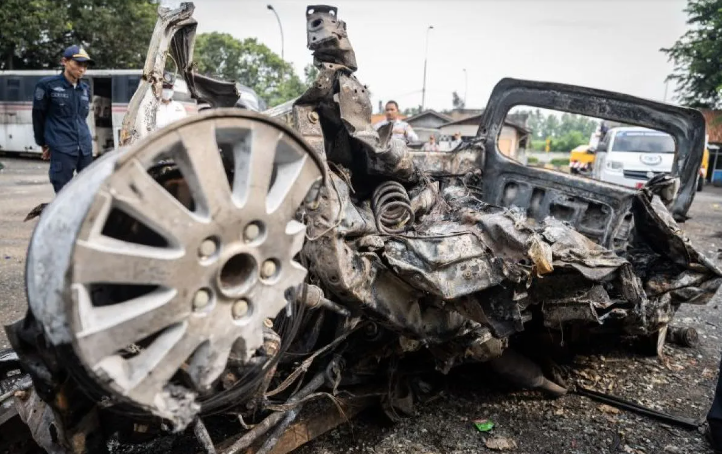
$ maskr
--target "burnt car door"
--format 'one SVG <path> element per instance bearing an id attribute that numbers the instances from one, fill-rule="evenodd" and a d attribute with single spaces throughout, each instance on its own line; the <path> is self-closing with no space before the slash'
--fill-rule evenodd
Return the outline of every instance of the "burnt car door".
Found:
<path id="1" fill-rule="evenodd" d="M 515 206 L 527 211 L 527 217 L 541 221 L 549 215 L 568 222 L 580 232 L 607 247 L 614 247 L 617 239 L 623 243 L 627 236 L 632 217 L 629 211 L 636 190 L 622 186 L 547 169 L 526 166 L 502 154 L 497 141 L 508 112 L 513 108 L 521 105 L 572 113 L 654 129 L 670 134 L 676 142 L 676 152 L 671 175 L 680 179 L 679 190 L 669 209 L 677 220 L 684 220 L 695 194 L 696 177 L 703 155 L 705 136 L 705 123 L 702 114 L 695 110 L 673 106 L 618 93 L 569 85 L 511 79 L 507 78 L 499 82 L 494 89 L 480 123 L 477 138 L 484 146 L 483 179 L 483 196 L 485 202 L 508 207 Z"/>

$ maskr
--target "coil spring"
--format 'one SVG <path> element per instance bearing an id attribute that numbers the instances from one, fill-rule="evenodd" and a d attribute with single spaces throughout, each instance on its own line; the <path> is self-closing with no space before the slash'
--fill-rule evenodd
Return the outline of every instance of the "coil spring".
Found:
<path id="1" fill-rule="evenodd" d="M 372 197 L 372 206 L 376 220 L 376 225 L 379 232 L 389 234 L 400 233 L 404 231 L 407 224 L 413 223 L 415 216 L 410 203 L 410 199 L 406 190 L 400 183 L 393 181 L 381 183 L 375 190 Z"/>

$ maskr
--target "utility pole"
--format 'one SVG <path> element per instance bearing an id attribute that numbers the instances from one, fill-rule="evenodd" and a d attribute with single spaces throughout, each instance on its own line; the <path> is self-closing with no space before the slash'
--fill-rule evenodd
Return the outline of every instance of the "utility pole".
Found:
<path id="1" fill-rule="evenodd" d="M 665 83 L 664 100 L 663 102 L 667 103 L 667 96 L 668 92 L 669 80 L 666 80 Z"/>
<path id="2" fill-rule="evenodd" d="M 466 108 L 467 95 L 468 91 L 468 78 L 467 69 L 465 68 L 463 69 L 465 80 L 465 88 L 463 101 L 464 103 L 464 108 Z"/>
<path id="3" fill-rule="evenodd" d="M 273 12 L 277 19 L 280 30 L 281 38 L 281 54 L 282 60 L 286 61 L 285 60 L 284 55 L 284 41 L 283 30 L 280 18 L 277 12 L 271 4 L 267 4 L 267 9 L 271 10 Z"/>
<path id="4" fill-rule="evenodd" d="M 425 103 L 426 83 L 427 65 L 428 55 L 428 51 L 429 33 L 434 27 L 430 25 L 427 29 L 426 38 L 426 43 L 425 56 L 423 76 L 422 100 L 421 107 L 421 111 L 423 112 L 425 108 Z"/>

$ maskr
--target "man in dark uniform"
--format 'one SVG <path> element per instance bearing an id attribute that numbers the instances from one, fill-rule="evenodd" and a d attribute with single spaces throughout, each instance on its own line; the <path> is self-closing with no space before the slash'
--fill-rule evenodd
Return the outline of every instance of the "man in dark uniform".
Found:
<path id="1" fill-rule="evenodd" d="M 93 63 L 86 51 L 78 46 L 71 46 L 65 50 L 61 61 L 64 67 L 62 74 L 41 79 L 35 87 L 32 116 L 35 141 L 43 149 L 43 160 L 50 160 L 49 178 L 56 194 L 71 180 L 75 171 L 80 172 L 92 162 L 92 143 L 90 130 L 86 121 L 90 108 L 90 91 L 88 85 L 80 80 L 86 72 L 88 65 Z"/>

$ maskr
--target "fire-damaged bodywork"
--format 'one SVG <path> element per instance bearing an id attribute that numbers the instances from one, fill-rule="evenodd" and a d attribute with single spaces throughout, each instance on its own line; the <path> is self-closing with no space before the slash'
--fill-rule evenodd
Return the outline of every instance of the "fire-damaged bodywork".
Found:
<path id="1" fill-rule="evenodd" d="M 683 303 L 704 304 L 722 283 L 722 272 L 691 245 L 677 224 L 689 208 L 704 144 L 704 120 L 698 112 L 602 91 L 562 85 L 504 79 L 495 87 L 475 140 L 450 153 L 417 153 L 392 137 L 390 128 L 373 129 L 369 91 L 353 74 L 358 67 L 345 24 L 332 6 L 310 6 L 307 10 L 307 37 L 319 74 L 313 86 L 294 102 L 268 113 L 278 119 L 226 107 L 230 94 L 193 72 L 191 60 L 195 27 L 191 4 L 174 11 L 162 10 L 146 66 L 148 84 L 140 86 L 124 124 L 129 147 L 106 155 L 72 181 L 44 211 L 31 240 L 27 262 L 28 315 L 7 330 L 17 356 L 13 363 L 33 379 L 15 380 L 14 410 L 30 428 L 36 443 L 50 452 L 105 452 L 122 443 L 147 443 L 147 451 L 178 432 L 192 433 L 206 452 L 271 451 L 304 408 L 328 397 L 352 414 L 344 399 L 354 395 L 380 402 L 391 418 L 409 412 L 417 391 L 406 382 L 414 370 L 447 372 L 469 361 L 488 363 L 500 377 L 559 396 L 565 388 L 513 347 L 522 334 L 532 337 L 550 332 L 626 336 L 652 341 L 658 351 L 676 309 Z M 671 133 L 679 147 L 673 174 L 656 177 L 639 191 L 556 172 L 525 167 L 498 152 L 496 140 L 507 111 L 519 104 L 558 109 L 646 126 Z M 174 57 L 196 97 L 216 108 L 154 132 L 152 78 L 161 68 L 172 36 Z"/>

